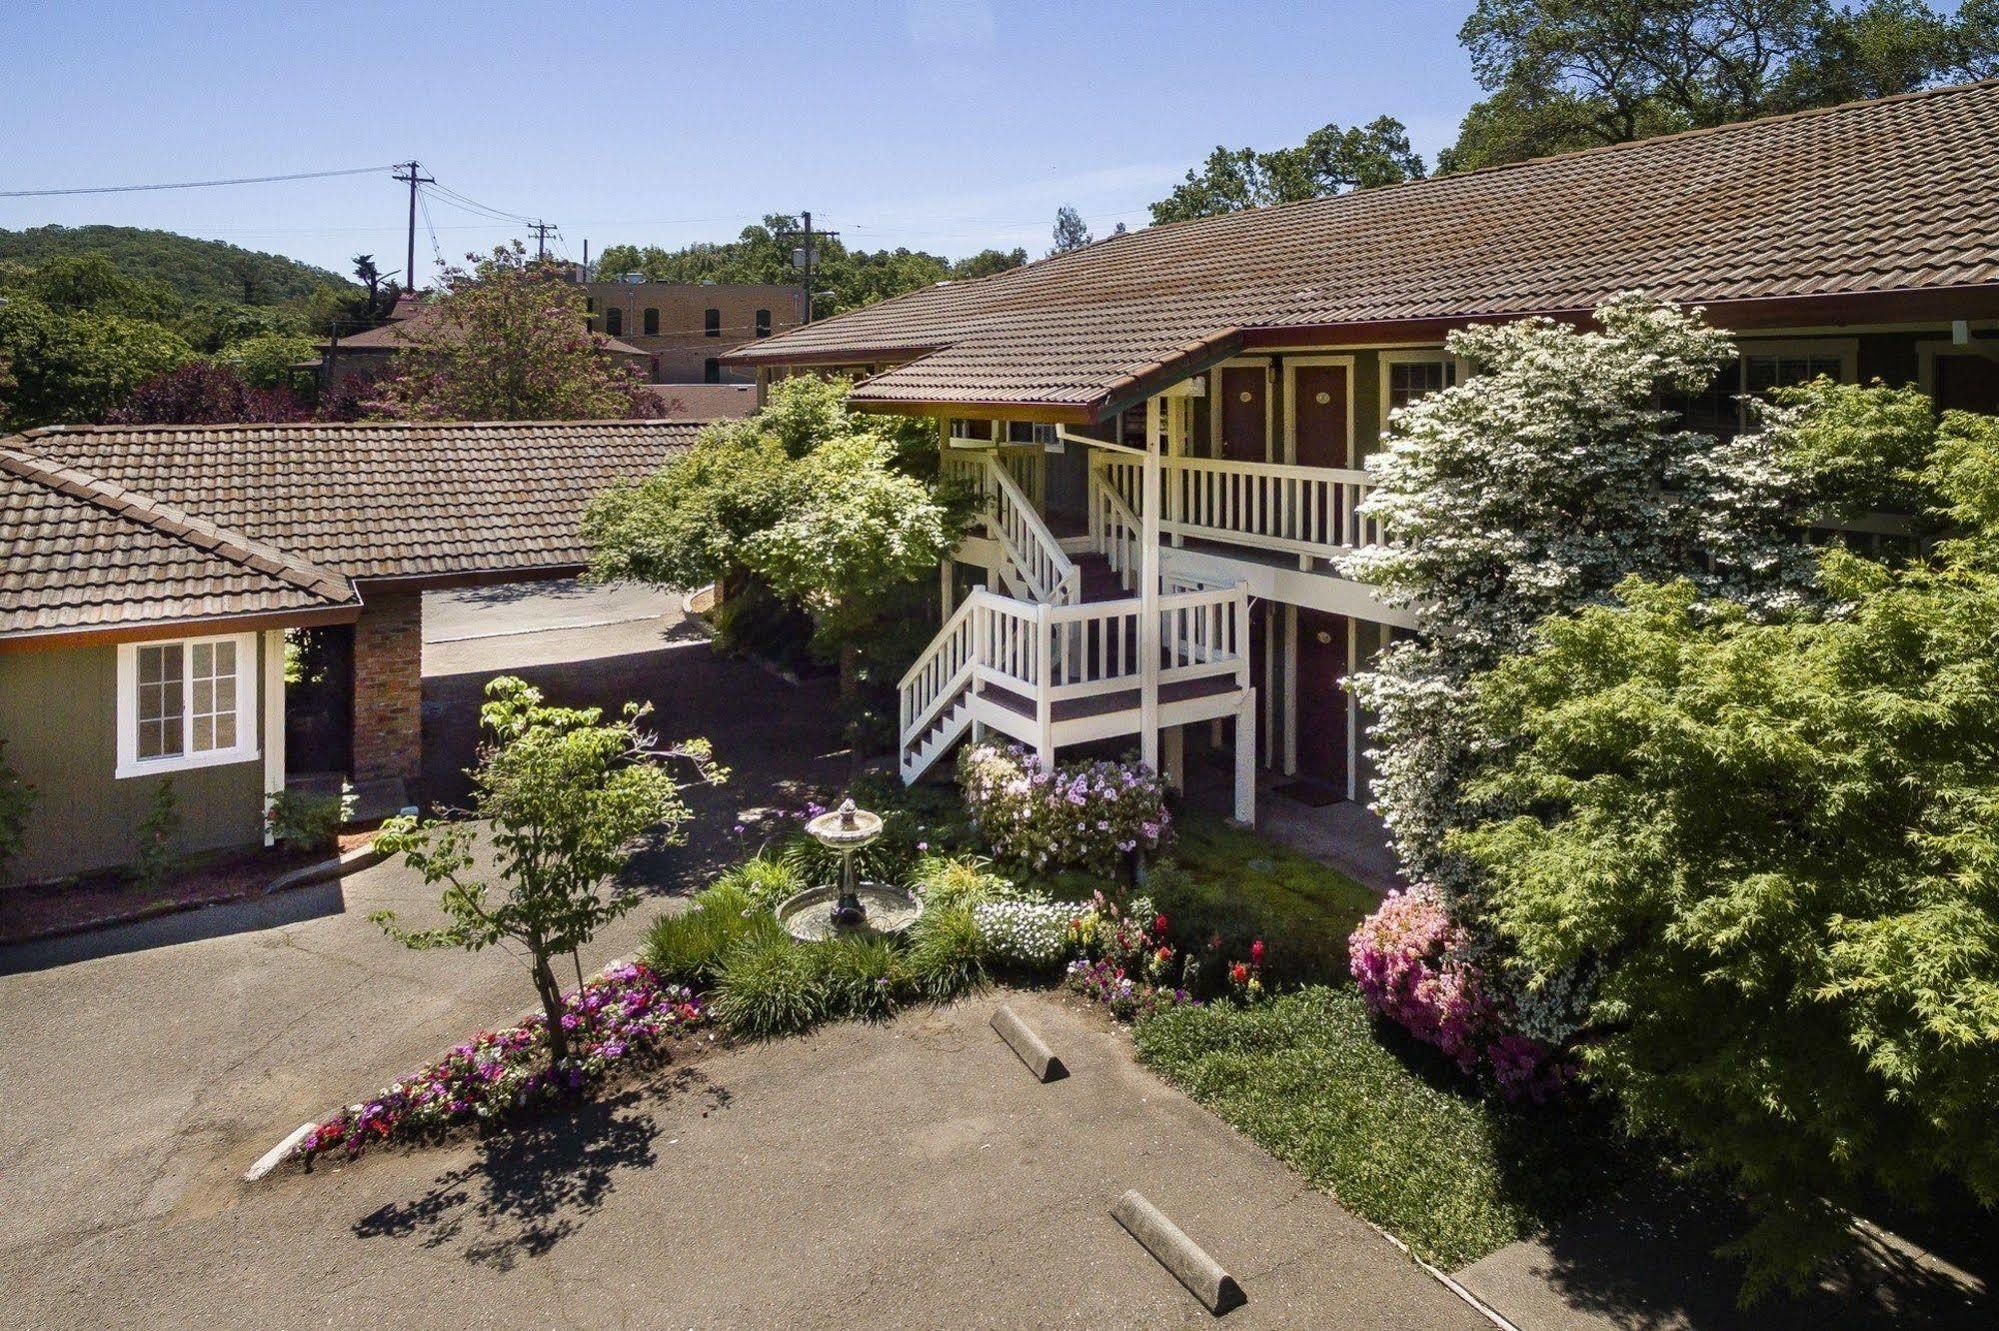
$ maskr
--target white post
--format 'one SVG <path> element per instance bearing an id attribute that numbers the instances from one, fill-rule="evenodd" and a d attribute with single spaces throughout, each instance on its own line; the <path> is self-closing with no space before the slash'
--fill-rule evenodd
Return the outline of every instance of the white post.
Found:
<path id="1" fill-rule="evenodd" d="M 1254 830 L 1256 817 L 1256 741 L 1257 690 L 1253 687 L 1245 691 L 1235 716 L 1235 762 L 1234 823 Z"/>
<path id="2" fill-rule="evenodd" d="M 1185 793 L 1185 727 L 1177 725 L 1165 728 L 1163 733 L 1164 753 L 1164 775 L 1168 787 L 1177 792 Z"/>
<path id="3" fill-rule="evenodd" d="M 1043 771 L 1053 771 L 1055 759 L 1055 748 L 1053 740 L 1052 659 L 1052 632 L 1048 620 L 1050 607 L 1044 602 L 1036 606 L 1035 633 L 1035 661 L 1037 708 L 1037 753 Z"/>
<path id="4" fill-rule="evenodd" d="M 1154 396 L 1146 401 L 1146 431 L 1141 490 L 1143 502 L 1141 516 L 1140 587 L 1141 610 L 1138 637 L 1140 664 L 1140 733 L 1142 761 L 1155 772 L 1160 769 L 1159 724 L 1160 622 L 1159 618 L 1161 479 L 1161 398 Z"/>
<path id="5" fill-rule="evenodd" d="M 1168 451 L 1174 457 L 1184 456 L 1186 435 L 1191 431 L 1191 400 L 1180 396 L 1170 403 Z M 1185 474 L 1183 469 L 1176 477 L 1170 491 L 1172 510 L 1167 516 L 1177 526 L 1170 539 L 1175 549 L 1183 546 L 1183 538 L 1177 527 L 1184 518 L 1182 508 Z"/>
<path id="6" fill-rule="evenodd" d="M 287 763 L 285 737 L 285 634 L 283 629 L 271 629 L 263 634 L 263 725 L 265 809 L 267 816 L 275 798 L 284 789 Z M 265 821 L 263 842 L 268 848 L 275 840 L 268 816 Z"/>
<path id="7" fill-rule="evenodd" d="M 967 686 L 968 702 L 972 705 L 974 716 L 971 727 L 971 736 L 974 743 L 982 742 L 986 736 L 986 725 L 977 715 L 977 699 L 980 693 L 978 672 L 986 665 L 990 647 L 990 625 L 988 607 L 983 604 L 975 604 L 971 612 L 973 633 L 972 642 L 971 671 Z M 978 601 L 984 593 L 975 588 L 969 594 L 971 600 Z"/>
<path id="8" fill-rule="evenodd" d="M 940 624 L 949 620 L 954 611 L 954 559 L 948 555 L 940 564 L 940 603 L 941 607 Z"/>

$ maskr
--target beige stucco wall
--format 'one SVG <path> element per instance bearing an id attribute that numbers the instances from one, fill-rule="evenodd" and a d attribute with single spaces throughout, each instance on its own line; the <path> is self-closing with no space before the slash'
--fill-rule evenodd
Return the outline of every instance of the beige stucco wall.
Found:
<path id="1" fill-rule="evenodd" d="M 116 647 L 109 646 L 0 653 L 0 733 L 8 766 L 38 789 L 39 797 L 30 818 L 25 849 L 5 869 L 6 881 L 36 881 L 130 862 L 136 842 L 135 833 L 165 775 L 116 779 Z M 181 849 L 186 852 L 261 842 L 262 835 L 263 767 L 262 758 L 171 773 L 183 826 Z M 263 725 L 260 693 L 256 725 Z M 258 635 L 260 657 L 265 637 Z"/>

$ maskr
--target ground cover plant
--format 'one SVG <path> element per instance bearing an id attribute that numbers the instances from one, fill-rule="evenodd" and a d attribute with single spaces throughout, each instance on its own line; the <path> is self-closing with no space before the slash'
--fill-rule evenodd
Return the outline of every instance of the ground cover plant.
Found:
<path id="1" fill-rule="evenodd" d="M 1420 1257 L 1448 1271 L 1540 1229 L 1621 1182 L 1631 1171 L 1610 1132 L 1589 1114 L 1511 1107 L 1481 1094 L 1444 1055 L 1382 1028 L 1353 987 L 1313 986 L 1252 1004 L 1160 1005 L 1133 1027 L 1140 1060 L 1354 1211 L 1397 1235 Z"/>
<path id="2" fill-rule="evenodd" d="M 425 1140 L 462 1125 L 496 1123 L 519 1111 L 584 1095 L 615 1071 L 647 1067 L 670 1057 L 673 1043 L 707 1024 L 708 1012 L 700 999 L 684 987 L 663 982 L 645 965 L 621 963 L 564 997 L 555 1029 L 562 1032 L 568 1054 L 552 1060 L 549 1019 L 539 1013 L 514 1026 L 483 1033 L 453 1049 L 441 1060 L 318 1123 L 294 1148 L 293 1159 L 306 1164 L 329 1152 L 352 1160 L 374 1145 Z"/>

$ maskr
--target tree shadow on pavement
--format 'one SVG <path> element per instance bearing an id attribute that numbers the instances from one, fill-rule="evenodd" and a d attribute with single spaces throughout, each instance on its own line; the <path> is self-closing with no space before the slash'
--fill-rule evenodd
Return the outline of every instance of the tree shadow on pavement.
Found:
<path id="1" fill-rule="evenodd" d="M 712 1108 L 726 1107 L 730 1095 L 696 1068 L 681 1068 L 653 1083 L 579 1105 L 572 1111 L 543 1114 L 480 1142 L 477 1160 L 437 1176 L 420 1197 L 379 1207 L 352 1225 L 356 1237 L 413 1240 L 429 1250 L 457 1247 L 466 1261 L 506 1272 L 522 1260 L 542 1256 L 578 1231 L 605 1204 L 625 1172 L 654 1165 L 659 1126 L 648 1111 L 649 1103 L 673 1094 L 701 1094 Z"/>

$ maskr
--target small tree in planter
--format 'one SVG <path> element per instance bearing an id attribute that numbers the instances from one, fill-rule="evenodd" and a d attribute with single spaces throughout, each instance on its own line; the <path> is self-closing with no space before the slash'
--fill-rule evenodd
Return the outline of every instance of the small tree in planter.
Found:
<path id="1" fill-rule="evenodd" d="M 421 873 L 427 885 L 444 884 L 440 904 L 449 922 L 431 929 L 404 929 L 393 911 L 377 911 L 369 917 L 393 937 L 415 949 L 458 947 L 473 951 L 510 941 L 522 947 L 544 1013 L 551 1061 L 559 1065 L 570 1055 L 553 959 L 576 952 L 601 927 L 636 906 L 639 894 L 613 882 L 646 834 L 676 845 L 691 814 L 668 761 L 690 764 L 697 783 L 720 783 L 727 774 L 713 763 L 708 742 L 695 738 L 664 749 L 637 726 L 649 709 L 631 703 L 620 720 L 606 721 L 601 710 L 546 706 L 539 690 L 514 677 L 491 681 L 480 721 L 493 735 L 474 768 L 474 815 L 491 823 L 497 886 L 473 874 L 474 823 L 398 819 L 386 824 L 377 844 Z"/>

